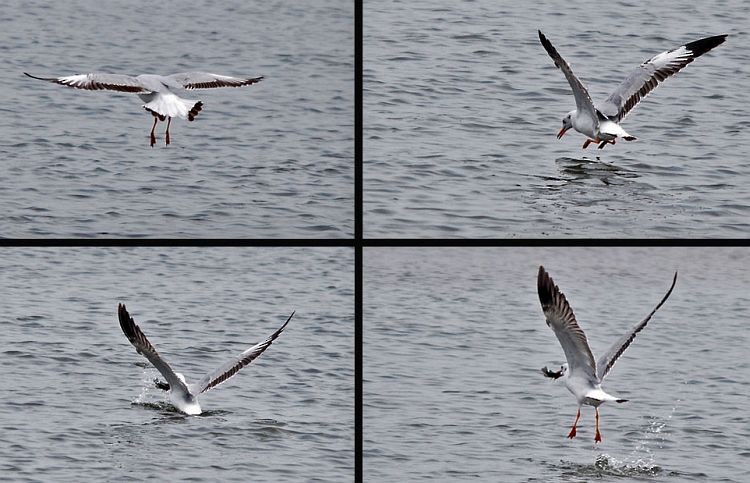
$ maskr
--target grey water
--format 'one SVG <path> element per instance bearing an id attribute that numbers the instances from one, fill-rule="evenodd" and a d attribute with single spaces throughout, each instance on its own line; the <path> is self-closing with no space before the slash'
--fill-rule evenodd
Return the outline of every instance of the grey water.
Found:
<path id="1" fill-rule="evenodd" d="M 364 481 L 538 481 L 553 482 L 610 481 L 747 482 L 750 463 L 750 420 L 747 410 L 750 383 L 749 332 L 750 249 L 744 248 L 366 248 L 364 255 Z M 539 368 L 564 363 L 564 354 L 552 331 L 546 326 L 536 292 L 538 265 L 544 265 L 570 303 L 596 357 L 651 311 L 670 287 L 674 270 L 680 271 L 673 293 L 618 361 L 602 385 L 604 390 L 630 402 L 600 407 L 602 442 L 594 445 L 594 410 L 584 406 L 576 439 L 566 439 L 576 414 L 577 402 L 562 384 L 543 377 Z"/>
<path id="2" fill-rule="evenodd" d="M 89 0 L 58 2 L 5 1 L 0 12 L 0 48 L 4 63 L 0 93 L 0 237 L 348 237 L 353 232 L 353 3 L 341 0 L 320 0 L 313 2 L 249 2 L 233 0 L 220 2 L 100 2 Z M 171 126 L 171 145 L 164 146 L 164 122 L 157 127 L 157 145 L 148 147 L 152 119 L 134 94 L 77 90 L 30 79 L 22 72 L 51 77 L 98 71 L 136 75 L 142 73 L 168 74 L 196 70 L 234 76 L 266 76 L 262 82 L 248 87 L 189 91 L 183 97 L 202 100 L 205 107 L 193 123 L 176 118 Z"/>
<path id="3" fill-rule="evenodd" d="M 364 181 L 365 235 L 371 237 L 746 237 L 750 231 L 750 147 L 748 105 L 750 3 L 739 0 L 685 4 L 675 0 L 639 2 L 549 1 L 524 2 L 422 0 L 366 2 L 364 8 Z M 622 125 L 638 141 L 582 151 L 583 136 L 570 130 L 559 142 L 555 137 L 564 115 L 576 106 L 567 82 L 539 43 L 537 29 L 543 30 L 588 88 L 593 100 L 604 100 L 633 68 L 657 54 L 709 35 L 729 34 L 727 41 L 663 83 L 633 110 Z"/>
<path id="4" fill-rule="evenodd" d="M 164 248 L 4 248 L 1 262 L 3 303 L 0 318 L 0 355 L 3 389 L 0 393 L 0 473 L 2 481 L 350 481 L 354 466 L 353 403 L 353 252 L 345 248 Z M 128 343 L 117 322 L 117 304 L 123 302 L 161 356 L 193 382 L 275 331 L 295 309 L 296 314 L 285 330 L 264 354 L 225 383 L 201 396 L 202 416 L 186 416 L 173 410 L 164 393 L 152 387 L 158 372 Z"/>

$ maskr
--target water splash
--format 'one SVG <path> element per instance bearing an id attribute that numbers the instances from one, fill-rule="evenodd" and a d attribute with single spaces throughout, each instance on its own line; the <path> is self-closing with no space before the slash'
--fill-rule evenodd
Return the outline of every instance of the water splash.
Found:
<path id="1" fill-rule="evenodd" d="M 681 401 L 677 400 L 666 418 L 651 417 L 646 427 L 641 430 L 641 436 L 634 448 L 627 457 L 622 460 L 606 453 L 599 454 L 593 464 L 585 464 L 565 462 L 562 468 L 571 474 L 578 477 L 583 476 L 593 477 L 612 476 L 626 476 L 630 477 L 647 476 L 655 476 L 661 474 L 663 470 L 656 462 L 655 449 L 661 449 L 669 435 L 667 428 Z"/>
<path id="2" fill-rule="evenodd" d="M 596 459 L 594 466 L 602 475 L 629 476 L 656 476 L 663 470 L 657 465 L 653 463 L 653 458 L 649 461 L 638 459 L 634 461 L 623 461 L 607 454 L 601 454 Z"/>
<path id="3" fill-rule="evenodd" d="M 157 374 L 154 370 L 148 369 L 142 373 L 141 380 L 141 390 L 139 394 L 132 402 L 134 404 L 143 405 L 154 404 L 153 398 L 148 396 L 159 392 L 159 402 L 167 402 L 167 392 L 156 389 L 154 384 L 154 380 L 157 376 Z"/>
<path id="4" fill-rule="evenodd" d="M 651 447 L 656 446 L 657 449 L 662 449 L 666 438 L 668 438 L 670 434 L 667 427 L 674 415 L 681 401 L 679 398 L 675 402 L 669 414 L 666 418 L 651 417 L 648 426 L 642 432 L 642 436 L 630 454 L 629 459 L 636 464 L 643 465 L 654 465 L 654 453 Z"/>
<path id="5" fill-rule="evenodd" d="M 652 476 L 658 475 L 663 469 L 656 462 L 654 449 L 662 449 L 665 441 L 669 436 L 668 425 L 675 413 L 681 400 L 677 399 L 669 414 L 665 418 L 651 417 L 647 427 L 642 430 L 641 437 L 629 455 L 624 461 L 607 454 L 602 454 L 597 457 L 594 466 L 604 474 L 623 476 L 647 475 Z"/>

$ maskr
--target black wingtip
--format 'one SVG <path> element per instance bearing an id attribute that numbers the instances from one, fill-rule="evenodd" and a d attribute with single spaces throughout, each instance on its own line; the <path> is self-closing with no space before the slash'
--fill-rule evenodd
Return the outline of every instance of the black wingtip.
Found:
<path id="1" fill-rule="evenodd" d="M 685 44 L 685 47 L 693 53 L 693 57 L 698 57 L 711 50 L 724 42 L 729 34 L 723 34 L 705 38 Z"/>
<path id="2" fill-rule="evenodd" d="M 271 340 L 275 340 L 284 330 L 290 321 L 293 317 L 297 311 L 293 311 L 289 317 L 286 320 L 283 325 L 272 334 L 271 339 Z"/>
<path id="3" fill-rule="evenodd" d="M 291 319 L 292 319 L 296 312 L 296 310 L 291 313 L 291 314 L 280 329 L 280 331 L 284 329 L 287 325 Z"/>
<path id="4" fill-rule="evenodd" d="M 545 48 L 545 49 L 549 50 L 550 47 L 551 49 L 551 44 L 544 34 L 539 30 L 538 29 L 538 34 L 540 41 Z"/>
<path id="5" fill-rule="evenodd" d="M 158 379 L 153 379 L 156 388 L 166 391 L 170 391 L 170 385 L 166 382 L 162 381 Z"/>
<path id="6" fill-rule="evenodd" d="M 542 306 L 545 307 L 553 303 L 554 282 L 546 271 L 543 266 L 540 265 L 538 273 L 538 278 L 537 282 L 538 294 Z"/>
<path id="7" fill-rule="evenodd" d="M 121 303 L 118 303 L 118 317 L 121 328 L 123 332 L 129 340 L 133 340 L 135 336 L 133 329 L 134 322 L 127 310 L 125 305 Z"/>

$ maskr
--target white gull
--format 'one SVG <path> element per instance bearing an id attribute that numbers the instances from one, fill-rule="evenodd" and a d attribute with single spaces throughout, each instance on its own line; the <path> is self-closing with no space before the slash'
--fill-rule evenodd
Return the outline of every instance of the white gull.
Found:
<path id="1" fill-rule="evenodd" d="M 213 388 L 227 380 L 262 354 L 280 334 L 294 315 L 294 311 L 283 325 L 270 336 L 263 341 L 249 348 L 217 369 L 207 374 L 195 384 L 187 384 L 183 374 L 174 372 L 170 365 L 161 357 L 129 314 L 124 304 L 118 304 L 118 313 L 120 325 L 124 333 L 138 353 L 142 354 L 163 375 L 167 382 L 155 381 L 158 388 L 169 391 L 170 402 L 179 410 L 189 415 L 201 414 L 202 410 L 197 400 L 198 395 Z"/>
<path id="2" fill-rule="evenodd" d="M 636 68 L 628 76 L 602 104 L 594 104 L 586 88 L 575 75 L 568 64 L 542 32 L 538 31 L 540 41 L 547 52 L 564 74 L 574 94 L 576 105 L 576 109 L 568 113 L 562 120 L 562 127 L 557 136 L 559 140 L 571 127 L 588 137 L 582 147 L 587 148 L 590 143 L 599 144 L 599 150 L 607 144 L 614 144 L 618 137 L 631 141 L 637 139 L 625 131 L 620 125 L 628 113 L 661 82 L 678 72 L 695 59 L 724 42 L 727 34 L 704 38 L 656 55 Z"/>
<path id="3" fill-rule="evenodd" d="M 167 76 L 146 74 L 135 76 L 101 73 L 93 73 L 49 78 L 39 77 L 23 72 L 29 77 L 79 89 L 92 90 L 108 90 L 135 93 L 146 103 L 143 107 L 155 117 L 150 136 L 150 144 L 152 148 L 156 141 L 154 130 L 158 121 L 167 119 L 166 138 L 166 145 L 170 144 L 169 127 L 173 116 L 193 121 L 202 109 L 203 101 L 182 99 L 174 91 L 227 87 L 238 87 L 259 83 L 264 77 L 238 78 L 202 72 L 192 72 L 180 73 Z"/>
<path id="4" fill-rule="evenodd" d="M 654 309 L 642 320 L 616 341 L 608 351 L 597 360 L 595 360 L 585 334 L 577 322 L 572 309 L 563 295 L 543 267 L 540 265 L 537 282 L 539 298 L 547 324 L 553 330 L 563 349 L 567 361 L 559 371 L 551 371 L 546 367 L 542 368 L 543 375 L 555 379 L 562 377 L 567 388 L 576 397 L 578 404 L 578 412 L 568 438 L 575 438 L 576 428 L 580 415 L 580 407 L 584 404 L 596 407 L 596 423 L 595 442 L 601 442 L 601 435 L 599 429 L 599 406 L 605 402 L 614 401 L 620 403 L 628 401 L 608 394 L 602 390 L 601 384 L 617 360 L 633 341 L 637 333 L 643 329 L 654 314 L 664 303 L 670 295 L 675 285 L 677 276 L 676 271 L 671 286 L 666 294 Z"/>

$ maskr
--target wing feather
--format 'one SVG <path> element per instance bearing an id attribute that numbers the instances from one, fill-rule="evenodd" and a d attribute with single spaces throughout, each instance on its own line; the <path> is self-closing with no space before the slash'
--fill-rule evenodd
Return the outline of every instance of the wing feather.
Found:
<path id="1" fill-rule="evenodd" d="M 723 43 L 727 36 L 727 34 L 709 37 L 691 42 L 671 50 L 656 55 L 636 68 L 598 108 L 608 118 L 618 123 L 622 121 L 633 108 L 662 82 L 678 72 L 698 57 Z"/>
<path id="2" fill-rule="evenodd" d="M 597 376 L 599 380 L 603 380 L 611 370 L 617 360 L 629 346 L 633 341 L 638 333 L 644 328 L 655 313 L 665 302 L 669 298 L 676 283 L 677 276 L 677 272 L 675 272 L 672 284 L 666 294 L 654 309 L 641 321 L 637 324 L 628 332 L 615 342 L 609 350 L 597 360 Z"/>
<path id="3" fill-rule="evenodd" d="M 563 349 L 571 373 L 580 371 L 591 378 L 595 378 L 596 370 L 596 364 L 585 334 L 577 322 L 573 311 L 565 297 L 560 291 L 542 265 L 538 273 L 538 295 L 548 325 L 554 332 Z"/>
<path id="4" fill-rule="evenodd" d="M 177 389 L 187 394 L 188 389 L 184 382 L 180 379 L 169 365 L 162 358 L 130 315 L 127 310 L 124 304 L 118 304 L 118 315 L 121 328 L 124 333 L 139 354 L 143 355 L 166 379 L 172 390 Z"/>
<path id="5" fill-rule="evenodd" d="M 125 75 L 100 73 L 94 73 L 48 78 L 39 77 L 23 72 L 29 77 L 79 89 L 92 90 L 109 90 L 136 93 L 151 92 L 143 86 L 137 78 Z"/>
<path id="6" fill-rule="evenodd" d="M 203 72 L 188 72 L 173 74 L 167 77 L 182 85 L 184 89 L 192 90 L 193 89 L 201 89 L 225 87 L 239 87 L 254 84 L 261 81 L 264 77 L 240 78 L 225 76 Z"/>
<path id="7" fill-rule="evenodd" d="M 196 395 L 207 391 L 226 381 L 234 375 L 241 369 L 248 365 L 263 353 L 281 333 L 285 328 L 294 315 L 293 311 L 284 324 L 270 336 L 263 341 L 247 349 L 236 357 L 210 373 L 204 376 L 195 386 L 194 392 Z"/>
<path id="8" fill-rule="evenodd" d="M 575 98 L 577 110 L 582 113 L 587 113 L 592 120 L 596 123 L 595 129 L 598 130 L 599 124 L 599 117 L 594 106 L 594 104 L 586 88 L 575 75 L 569 65 L 562 57 L 551 43 L 544 35 L 541 31 L 538 31 L 539 39 L 543 46 L 558 68 L 562 71 L 571 87 Z"/>

